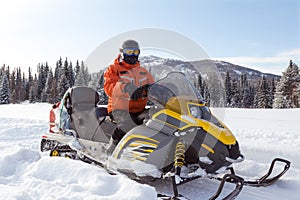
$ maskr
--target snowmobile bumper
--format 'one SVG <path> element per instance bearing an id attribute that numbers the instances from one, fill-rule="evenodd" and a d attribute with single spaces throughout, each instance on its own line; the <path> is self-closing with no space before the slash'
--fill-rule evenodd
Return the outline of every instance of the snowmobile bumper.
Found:
<path id="1" fill-rule="evenodd" d="M 248 186 L 257 187 L 265 187 L 271 185 L 276 182 L 279 178 L 283 176 L 290 167 L 291 162 L 287 160 L 280 158 L 275 158 L 271 163 L 271 164 L 268 171 L 265 175 L 260 178 L 256 180 L 244 180 L 244 185 Z M 284 164 L 283 170 L 279 173 L 276 175 L 272 177 L 270 177 L 276 164 L 276 162 L 280 162 Z M 233 168 L 231 167 L 227 169 L 230 170 L 231 174 L 232 174 L 236 175 Z M 229 179 L 226 181 L 231 182 L 233 182 Z"/>
<path id="2" fill-rule="evenodd" d="M 282 177 L 285 173 L 290 167 L 290 161 L 280 158 L 275 158 L 272 162 L 269 169 L 267 173 L 259 179 L 258 180 L 250 181 L 244 181 L 244 185 L 246 185 L 256 187 L 265 187 L 270 185 L 277 181 L 280 177 Z M 281 162 L 285 164 L 283 169 L 278 175 L 274 176 L 271 178 L 269 178 L 272 173 L 276 162 Z"/>

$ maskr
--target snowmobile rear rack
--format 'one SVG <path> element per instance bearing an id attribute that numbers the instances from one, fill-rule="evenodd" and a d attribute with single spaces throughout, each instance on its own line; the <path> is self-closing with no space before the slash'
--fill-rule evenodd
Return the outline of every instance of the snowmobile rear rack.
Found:
<path id="1" fill-rule="evenodd" d="M 280 158 L 275 158 L 271 163 L 271 164 L 268 171 L 265 175 L 260 178 L 256 180 L 252 180 L 244 181 L 244 185 L 255 187 L 265 187 L 271 185 L 277 181 L 280 177 L 284 175 L 286 171 L 290 168 L 290 161 Z M 271 178 L 269 178 L 272 173 L 276 162 L 280 162 L 285 163 L 284 169 L 277 175 Z M 236 174 L 235 173 L 232 167 L 228 169 L 230 170 L 232 174 Z"/>

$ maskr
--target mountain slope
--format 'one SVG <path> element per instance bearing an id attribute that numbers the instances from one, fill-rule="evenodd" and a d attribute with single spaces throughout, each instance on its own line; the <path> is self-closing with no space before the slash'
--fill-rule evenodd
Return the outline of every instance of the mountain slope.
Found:
<path id="1" fill-rule="evenodd" d="M 280 76 L 268 73 L 264 73 L 257 70 L 252 69 L 227 62 L 214 60 L 204 60 L 188 62 L 178 60 L 162 58 L 154 56 L 146 56 L 141 58 L 141 64 L 149 69 L 154 74 L 162 74 L 159 73 L 165 69 L 187 70 L 192 72 L 189 73 L 195 74 L 195 71 L 199 71 L 202 75 L 205 74 L 213 69 L 217 69 L 223 78 L 225 77 L 227 70 L 232 78 L 237 78 L 242 74 L 246 74 L 249 81 L 254 83 L 260 80 L 264 75 L 268 79 L 274 78 L 276 81 Z"/>

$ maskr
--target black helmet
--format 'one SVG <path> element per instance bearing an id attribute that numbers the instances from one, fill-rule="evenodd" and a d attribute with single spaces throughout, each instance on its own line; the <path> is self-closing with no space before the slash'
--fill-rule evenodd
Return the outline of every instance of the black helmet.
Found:
<path id="1" fill-rule="evenodd" d="M 122 54 L 122 59 L 127 63 L 133 65 L 137 63 L 138 62 L 138 58 L 140 53 L 140 51 L 138 43 L 134 40 L 128 40 L 124 41 L 121 48 L 120 47 L 120 51 Z"/>

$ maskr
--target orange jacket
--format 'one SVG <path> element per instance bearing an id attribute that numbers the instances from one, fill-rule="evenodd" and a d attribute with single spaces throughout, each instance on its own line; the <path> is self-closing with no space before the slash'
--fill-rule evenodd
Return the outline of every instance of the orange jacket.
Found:
<path id="1" fill-rule="evenodd" d="M 110 65 L 104 74 L 105 81 L 104 85 L 104 89 L 106 93 L 109 97 L 108 104 L 108 111 L 109 113 L 115 110 L 127 110 L 132 113 L 135 113 L 143 111 L 145 107 L 147 102 L 147 98 L 141 98 L 135 101 L 130 99 L 130 97 L 128 93 L 124 91 L 124 86 L 125 88 L 126 83 L 131 82 L 137 87 L 146 85 L 147 84 L 153 84 L 154 80 L 151 74 L 144 68 L 140 66 L 139 61 L 136 65 L 132 65 L 122 62 L 120 55 L 115 59 L 114 64 Z"/>

